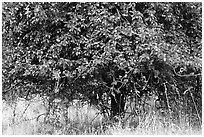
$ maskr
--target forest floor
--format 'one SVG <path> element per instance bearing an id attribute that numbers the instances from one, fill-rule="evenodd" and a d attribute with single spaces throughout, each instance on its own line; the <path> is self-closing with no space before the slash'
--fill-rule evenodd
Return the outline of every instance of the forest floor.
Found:
<path id="1" fill-rule="evenodd" d="M 19 100 L 15 103 L 2 102 L 2 134 L 5 135 L 65 135 L 69 134 L 73 135 L 77 134 L 82 135 L 93 135 L 97 134 L 104 135 L 135 135 L 133 134 L 142 135 L 159 135 L 157 134 L 164 135 L 198 135 L 202 135 L 202 130 L 193 128 L 189 123 L 184 120 L 178 125 L 172 123 L 168 121 L 162 120 L 154 113 L 145 116 L 145 120 L 139 124 L 134 120 L 123 123 L 124 122 L 119 122 L 113 125 L 108 125 L 104 126 L 104 119 L 102 115 L 100 115 L 98 110 L 94 106 L 84 105 L 83 107 L 79 107 L 76 103 L 68 107 L 66 113 L 62 109 L 58 109 L 60 113 L 55 112 L 55 116 L 49 117 L 49 121 L 45 121 L 46 117 L 47 108 L 45 106 L 46 103 L 38 98 L 31 101 L 22 100 L 24 99 Z"/>

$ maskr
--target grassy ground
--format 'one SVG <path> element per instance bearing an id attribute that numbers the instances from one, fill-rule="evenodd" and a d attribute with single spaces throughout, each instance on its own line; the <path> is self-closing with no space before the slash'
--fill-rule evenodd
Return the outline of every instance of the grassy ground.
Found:
<path id="1" fill-rule="evenodd" d="M 31 135 L 46 135 L 50 134 L 55 135 L 72 134 L 92 134 L 99 134 L 106 135 L 117 134 L 121 135 L 126 134 L 138 134 L 142 135 L 155 134 L 195 134 L 199 135 L 202 134 L 201 129 L 192 128 L 191 124 L 187 121 L 185 117 L 180 120 L 180 124 L 173 124 L 167 117 L 162 117 L 153 111 L 149 113 L 144 116 L 139 116 L 136 118 L 130 118 L 126 121 L 118 122 L 115 124 L 105 124 L 108 123 L 103 117 L 95 107 L 87 105 L 82 106 L 76 102 L 65 110 L 62 109 L 66 107 L 58 108 L 54 110 L 59 110 L 59 113 L 55 111 L 55 115 L 49 116 L 49 118 L 46 118 L 46 113 L 48 109 L 45 102 L 44 102 L 39 98 L 37 98 L 32 101 L 26 101 L 22 99 L 17 101 L 17 103 L 9 103 L 3 102 L 2 107 L 2 134 L 7 135 L 25 135 L 23 134 Z"/>

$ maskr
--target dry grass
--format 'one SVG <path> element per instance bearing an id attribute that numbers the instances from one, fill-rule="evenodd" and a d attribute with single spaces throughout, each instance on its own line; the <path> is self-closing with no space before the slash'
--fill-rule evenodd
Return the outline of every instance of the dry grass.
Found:
<path id="1" fill-rule="evenodd" d="M 8 135 L 15 134 L 13 135 L 20 134 L 35 134 L 39 127 L 41 122 L 43 121 L 43 118 L 41 117 L 40 116 L 37 120 L 37 117 L 46 112 L 46 110 L 43 104 L 43 101 L 41 100 L 36 99 L 32 101 L 26 101 L 22 99 L 20 99 L 16 102 L 18 103 L 10 103 L 8 104 L 5 102 L 2 103 L 2 130 L 3 134 L 10 134 Z"/>
<path id="2" fill-rule="evenodd" d="M 97 112 L 99 112 L 95 107 L 87 105 L 82 105 L 77 102 L 67 108 L 63 110 L 64 106 L 58 108 L 61 112 L 49 116 L 47 122 L 46 119 L 46 113 L 48 109 L 45 103 L 38 97 L 31 101 L 27 101 L 20 99 L 15 103 L 9 103 L 3 102 L 2 107 L 2 134 L 7 135 L 42 135 L 42 134 L 46 135 L 50 134 L 55 135 L 72 134 L 103 134 L 107 135 L 113 134 L 120 135 L 127 134 L 131 135 L 132 134 L 146 135 L 151 134 L 166 134 L 164 135 L 173 134 L 202 134 L 201 129 L 195 129 L 186 121 L 185 117 L 182 118 L 180 124 L 176 125 L 170 119 L 166 117 L 161 117 L 157 112 L 153 112 L 149 113 L 144 116 L 139 116 L 136 118 L 129 119 L 125 121 L 116 123 L 111 125 L 111 124 L 104 126 L 105 121 L 103 117 Z"/>
<path id="3" fill-rule="evenodd" d="M 41 99 L 37 97 L 37 98 L 31 101 L 27 101 L 22 99 L 19 99 L 15 104 L 13 103 L 9 104 L 5 102 L 2 103 L 2 130 L 3 134 L 10 135 L 20 135 L 27 134 L 31 135 L 42 134 L 70 134 L 68 133 L 73 134 L 78 134 L 83 131 L 84 133 L 82 134 L 86 134 L 88 132 L 95 132 L 97 126 L 102 125 L 102 116 L 98 113 L 99 111 L 95 108 L 88 105 L 80 106 L 78 105 L 80 104 L 75 103 L 66 109 L 66 111 L 62 111 L 62 113 L 55 113 L 54 117 L 52 115 L 48 117 L 51 123 L 52 117 L 54 120 L 54 125 L 45 120 L 46 116 L 46 113 L 48 109 L 46 106 L 45 101 L 44 103 Z"/>
<path id="4" fill-rule="evenodd" d="M 122 135 L 128 135 L 126 134 L 132 135 L 136 134 L 137 135 L 200 135 L 202 134 L 202 130 L 200 129 L 196 129 L 189 125 L 186 121 L 179 125 L 180 124 L 174 124 L 170 119 L 166 118 L 161 119 L 161 117 L 156 114 L 153 114 L 153 113 L 143 119 L 141 118 L 140 117 L 141 121 L 137 126 L 138 127 L 133 127 L 126 125 L 125 127 L 121 124 L 119 124 L 109 129 L 109 133 L 111 134 Z"/>

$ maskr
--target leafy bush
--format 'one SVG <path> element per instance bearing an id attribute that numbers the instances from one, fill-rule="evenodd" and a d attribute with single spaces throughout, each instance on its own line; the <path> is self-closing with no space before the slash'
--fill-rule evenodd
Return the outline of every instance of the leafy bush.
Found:
<path id="1" fill-rule="evenodd" d="M 131 112 L 137 111 L 139 106 L 144 107 L 146 100 L 142 102 L 142 98 L 156 96 L 154 102 L 159 102 L 160 106 L 158 109 L 164 109 L 173 117 L 187 115 L 199 125 L 201 118 L 202 111 L 201 107 L 202 101 L 201 81 L 202 37 L 202 16 L 201 11 L 202 7 L 201 3 L 114 3 L 78 3 L 74 2 L 58 3 L 38 3 L 28 2 L 8 3 L 4 2 L 2 13 L 3 18 L 2 37 L 2 66 L 3 100 L 14 100 L 20 97 L 28 100 L 33 98 L 35 95 L 46 96 L 49 98 L 49 105 L 53 106 L 55 99 L 72 101 L 77 98 L 83 102 L 89 101 L 92 104 L 97 105 L 102 114 L 108 115 L 109 119 L 124 115 L 126 111 L 125 107 L 128 103 L 128 99 L 133 99 L 137 101 Z"/>

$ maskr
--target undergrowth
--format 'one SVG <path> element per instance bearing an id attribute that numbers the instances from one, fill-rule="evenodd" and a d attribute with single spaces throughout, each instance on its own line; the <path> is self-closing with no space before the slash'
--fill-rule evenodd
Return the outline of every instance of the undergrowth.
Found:
<path id="1" fill-rule="evenodd" d="M 65 103 L 58 104 L 56 108 L 50 109 L 47 104 L 44 98 L 36 97 L 35 99 L 28 101 L 20 99 L 13 103 L 3 102 L 2 107 L 2 134 L 7 135 L 25 135 L 23 134 L 32 135 L 93 135 L 98 134 L 102 135 L 123 134 L 168 134 L 202 134 L 201 129 L 195 126 L 190 119 L 188 115 L 182 115 L 179 120 L 175 121 L 171 116 L 162 115 L 161 111 L 158 111 L 154 109 L 150 109 L 149 112 L 144 113 L 136 116 L 131 115 L 130 117 L 126 115 L 122 118 L 118 118 L 117 122 L 109 120 L 103 116 L 95 106 L 91 106 L 87 104 L 81 104 L 80 102 L 76 101 L 64 107 Z"/>

